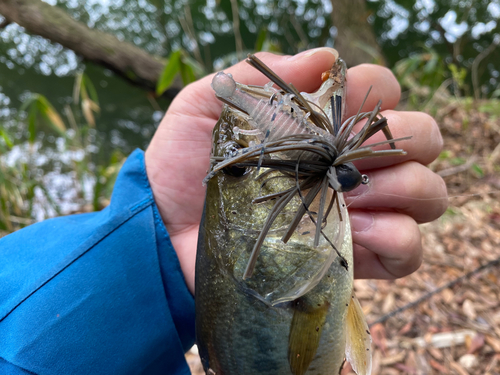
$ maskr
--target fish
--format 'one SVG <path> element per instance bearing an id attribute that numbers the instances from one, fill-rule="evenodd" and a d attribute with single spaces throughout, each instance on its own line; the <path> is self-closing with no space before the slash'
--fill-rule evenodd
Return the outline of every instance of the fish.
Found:
<path id="1" fill-rule="evenodd" d="M 291 84 L 287 84 L 253 54 L 246 61 L 269 78 L 271 82 L 263 86 L 242 85 L 224 72 L 216 73 L 212 82 L 216 97 L 225 104 L 212 135 L 211 168 L 204 181 L 207 187 L 204 209 L 199 231 L 195 277 L 196 341 L 205 373 L 213 375 L 302 375 L 339 374 L 346 359 L 358 375 L 371 374 L 371 337 L 363 312 L 353 290 L 353 246 L 347 207 L 342 194 L 367 181 L 352 162 L 363 158 L 405 154 L 404 150 L 395 148 L 395 142 L 408 138 L 393 139 L 385 117 L 380 114 L 381 102 L 370 112 L 360 112 L 345 120 L 346 66 L 340 57 L 324 76 L 322 86 L 315 93 L 301 93 Z M 383 131 L 388 140 L 366 146 L 362 144 L 379 131 Z M 352 133 L 353 126 L 366 118 L 366 123 L 357 134 Z M 391 150 L 372 150 L 377 144 L 390 144 Z"/>

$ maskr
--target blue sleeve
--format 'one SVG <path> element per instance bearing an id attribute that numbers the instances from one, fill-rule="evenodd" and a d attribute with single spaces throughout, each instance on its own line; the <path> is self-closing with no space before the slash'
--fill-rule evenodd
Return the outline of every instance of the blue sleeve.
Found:
<path id="1" fill-rule="evenodd" d="M 74 375 L 85 374 L 191 374 L 183 355 L 194 343 L 194 300 L 187 288 L 175 253 L 154 201 L 146 174 L 143 151 L 135 151 L 127 160 L 117 178 L 110 205 L 101 212 L 61 217 L 38 223 L 0 239 L 0 374 Z"/>

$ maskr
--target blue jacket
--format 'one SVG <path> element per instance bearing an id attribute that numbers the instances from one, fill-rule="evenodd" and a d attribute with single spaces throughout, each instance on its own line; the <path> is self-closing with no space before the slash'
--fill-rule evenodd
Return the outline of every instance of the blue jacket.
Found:
<path id="1" fill-rule="evenodd" d="M 183 355 L 194 343 L 194 300 L 187 288 L 175 253 L 154 201 L 146 173 L 143 151 L 135 151 L 125 163 L 117 179 L 110 206 L 100 212 L 55 218 L 38 223 L 0 239 L 0 374 L 74 375 L 85 374 L 191 374 Z"/>

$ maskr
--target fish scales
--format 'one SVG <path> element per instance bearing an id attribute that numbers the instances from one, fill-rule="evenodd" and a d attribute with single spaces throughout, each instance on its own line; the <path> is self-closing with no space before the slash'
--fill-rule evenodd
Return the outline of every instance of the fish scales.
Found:
<path id="1" fill-rule="evenodd" d="M 348 157 L 359 158 L 357 139 L 367 139 L 387 125 L 376 107 L 372 112 L 361 113 L 339 126 L 345 99 L 345 65 L 339 60 L 333 67 L 329 78 L 316 93 L 299 95 L 271 74 L 266 74 L 287 93 L 269 89 L 268 85 L 261 89 L 237 84 L 230 75 L 216 74 L 213 83 L 214 91 L 227 103 L 213 132 L 212 170 L 205 180 L 207 189 L 204 211 L 199 233 L 196 269 L 196 335 L 201 360 L 207 374 L 228 375 L 321 375 L 338 374 L 346 357 L 358 375 L 368 375 L 371 370 L 370 335 L 361 309 L 353 293 L 353 260 L 352 239 L 347 209 L 341 192 L 351 190 L 360 184 L 361 176 Z M 395 150 L 394 140 L 388 136 L 388 142 L 394 150 L 377 152 L 368 148 L 362 153 L 367 157 L 404 154 L 403 150 Z M 369 119 L 352 142 L 348 136 L 354 124 L 364 119 Z M 329 115 L 305 113 L 309 105 L 322 105 Z M 268 69 L 257 58 L 249 56 L 250 63 L 262 71 Z M 343 101 L 332 112 L 330 97 Z M 298 148 L 286 149 L 291 136 Z M 341 165 L 334 164 L 340 155 L 344 159 Z M 267 139 L 262 137 L 263 130 L 270 130 Z M 337 156 L 337 149 L 348 151 Z M 326 202 L 334 203 L 326 210 Z M 332 126 L 335 115 L 338 125 Z"/>

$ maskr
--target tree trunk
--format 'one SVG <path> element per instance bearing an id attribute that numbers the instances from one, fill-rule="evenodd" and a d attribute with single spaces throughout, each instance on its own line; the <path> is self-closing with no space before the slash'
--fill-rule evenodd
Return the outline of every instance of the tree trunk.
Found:
<path id="1" fill-rule="evenodd" d="M 331 15 L 333 24 L 337 29 L 338 33 L 336 38 L 334 47 L 338 50 L 340 55 L 346 62 L 348 66 L 352 66 L 364 63 L 376 62 L 385 66 L 385 62 L 380 47 L 377 42 L 372 26 L 367 21 L 368 14 L 366 7 L 365 0 L 331 0 L 332 6 L 332 11 Z"/>
<path id="2" fill-rule="evenodd" d="M 149 90 L 154 90 L 166 61 L 160 57 L 151 55 L 142 49 L 130 43 L 121 41 L 113 35 L 102 31 L 91 29 L 84 24 L 73 19 L 61 9 L 50 5 L 40 0 L 0 0 L 0 14 L 6 18 L 6 22 L 14 22 L 25 28 L 27 32 L 41 36 L 72 50 L 86 60 L 93 62 L 106 67 L 134 84 L 141 86 Z"/>

